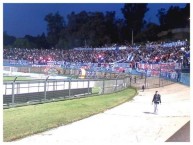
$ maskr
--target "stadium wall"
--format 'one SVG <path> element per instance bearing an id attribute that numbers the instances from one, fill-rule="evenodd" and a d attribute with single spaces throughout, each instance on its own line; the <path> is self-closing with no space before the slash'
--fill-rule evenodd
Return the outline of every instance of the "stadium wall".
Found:
<path id="1" fill-rule="evenodd" d="M 190 73 L 181 73 L 180 83 L 181 81 L 181 83 L 186 85 L 189 86 L 190 86 Z"/>

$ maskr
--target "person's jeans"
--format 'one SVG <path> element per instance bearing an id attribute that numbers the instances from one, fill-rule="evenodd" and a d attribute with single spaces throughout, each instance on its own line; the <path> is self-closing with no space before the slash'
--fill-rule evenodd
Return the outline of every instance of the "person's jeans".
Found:
<path id="1" fill-rule="evenodd" d="M 158 106 L 157 108 L 158 103 L 154 103 L 154 113 L 157 113 L 158 111 Z"/>

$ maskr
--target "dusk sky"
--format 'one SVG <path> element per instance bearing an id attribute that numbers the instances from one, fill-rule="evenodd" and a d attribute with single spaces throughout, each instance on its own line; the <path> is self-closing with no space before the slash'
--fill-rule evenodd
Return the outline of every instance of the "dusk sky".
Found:
<path id="1" fill-rule="evenodd" d="M 116 12 L 116 17 L 119 18 L 123 18 L 123 16 L 121 12 L 121 7 L 122 9 L 124 5 L 123 3 L 105 4 L 106 3 L 101 4 L 97 3 L 87 4 L 84 3 L 76 4 L 65 3 L 57 4 L 52 3 L 48 4 L 44 3 L 42 4 L 38 4 L 32 3 L 34 4 L 27 3 L 29 4 L 19 3 L 14 4 L 12 3 L 4 3 L 3 6 L 3 31 L 5 31 L 10 35 L 17 37 L 22 37 L 26 35 L 30 35 L 35 36 L 44 32 L 46 33 L 46 22 L 44 21 L 44 17 L 48 14 L 57 12 L 64 17 L 65 21 L 67 21 L 66 16 L 72 12 L 78 13 L 84 10 L 88 12 L 92 12 L 99 11 L 99 12 L 114 11 Z M 146 13 L 145 18 L 148 21 L 154 22 L 158 24 L 159 22 L 156 16 L 157 12 L 158 9 L 163 8 L 168 9 L 171 5 L 175 6 L 179 6 L 180 8 L 185 7 L 185 3 L 172 4 L 166 3 L 168 4 L 160 3 L 162 4 L 155 3 L 157 4 L 150 3 L 152 4 L 148 4 L 149 11 Z"/>

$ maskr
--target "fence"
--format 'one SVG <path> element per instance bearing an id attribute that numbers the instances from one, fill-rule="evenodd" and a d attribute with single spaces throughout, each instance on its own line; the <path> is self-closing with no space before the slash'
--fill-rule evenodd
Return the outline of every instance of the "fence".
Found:
<path id="1" fill-rule="evenodd" d="M 4 81 L 3 86 L 3 100 L 4 108 L 8 107 L 12 107 L 20 105 L 49 102 L 49 101 L 69 99 L 74 98 L 81 97 L 111 93 L 122 90 L 128 87 L 134 87 L 140 90 L 143 84 L 146 89 L 160 87 L 168 85 L 179 81 L 177 77 L 172 78 L 170 75 L 166 77 L 161 75 L 156 77 L 149 77 L 147 73 L 139 73 L 142 75 L 133 75 L 125 73 L 100 72 L 95 72 L 95 77 L 90 76 L 89 78 L 87 75 L 86 79 L 73 79 L 69 78 L 65 79 L 63 78 L 59 80 L 54 79 L 34 80 L 21 81 L 15 80 L 11 82 Z M 38 73 L 35 75 L 40 75 L 40 73 L 46 74 L 44 70 L 48 68 L 36 67 L 4 67 L 4 71 L 9 71 L 14 74 L 14 72 L 24 72 L 25 74 L 32 73 Z M 77 76 L 77 78 L 79 74 L 79 70 L 71 69 L 54 68 L 52 71 L 57 71 L 58 74 L 63 75 Z M 183 76 L 179 79 L 188 82 L 188 76 L 187 79 L 182 79 Z"/>
<path id="2" fill-rule="evenodd" d="M 155 88 L 166 86 L 177 82 L 177 80 L 173 80 L 165 78 L 159 77 L 154 77 L 140 76 L 134 75 L 130 78 L 130 82 L 131 86 L 136 88 L 141 89 L 141 88 L 143 84 L 146 89 Z"/>
<path id="3" fill-rule="evenodd" d="M 14 106 L 30 104 L 38 103 L 42 103 L 51 101 L 68 99 L 80 97 L 83 97 L 95 94 L 96 95 L 111 93 L 122 90 L 128 87 L 130 83 L 128 78 L 123 78 L 125 79 L 113 79 L 109 80 L 93 79 L 92 80 L 88 79 L 64 79 L 56 80 L 52 79 L 52 80 L 47 79 L 43 80 L 39 80 L 17 81 L 8 81 L 3 83 L 3 100 L 4 108 L 14 107 Z"/>
<path id="4" fill-rule="evenodd" d="M 11 81 L 7 81 L 3 83 L 3 100 L 4 108 L 14 107 L 17 106 L 29 104 L 43 103 L 52 101 L 70 99 L 89 96 L 96 95 L 106 94 L 115 92 L 120 91 L 129 87 L 133 87 L 141 89 L 142 85 L 145 85 L 145 89 L 150 88 L 160 87 L 174 83 L 173 81 L 172 81 L 157 77 L 134 76 L 128 76 L 123 78 L 109 79 L 62 79 L 58 80 L 52 79 L 38 80 L 16 81 L 17 80 Z"/>

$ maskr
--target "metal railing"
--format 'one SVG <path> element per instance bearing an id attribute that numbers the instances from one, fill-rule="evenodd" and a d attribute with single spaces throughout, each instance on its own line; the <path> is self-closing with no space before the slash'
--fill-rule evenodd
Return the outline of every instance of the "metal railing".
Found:
<path id="1" fill-rule="evenodd" d="M 94 95 L 98 95 L 116 92 L 124 89 L 130 86 L 130 83 L 128 78 L 118 79 L 104 80 L 106 79 L 58 79 L 60 80 L 54 79 L 49 79 L 47 78 L 43 80 L 35 80 L 19 81 L 15 80 L 18 78 L 15 78 L 14 81 L 4 81 L 3 86 L 3 100 L 4 108 L 8 107 L 14 107 L 22 104 L 24 105 L 38 103 L 50 102 L 51 101 L 69 99 Z"/>
<path id="2" fill-rule="evenodd" d="M 181 82 L 177 78 L 173 79 L 161 77 L 162 76 L 156 77 L 148 77 L 145 75 L 134 75 L 123 73 L 100 72 L 96 72 L 96 78 L 76 79 L 66 78 L 68 79 L 51 79 L 49 78 L 32 80 L 20 81 L 16 78 L 12 81 L 3 81 L 3 100 L 4 108 L 9 107 L 7 108 L 22 105 L 49 102 L 51 101 L 69 99 L 80 97 L 84 97 L 94 95 L 98 95 L 116 92 L 124 89 L 131 86 L 141 90 L 142 85 L 144 85 L 146 89 L 160 87 L 168 85 L 177 82 Z M 67 70 L 62 74 L 67 75 L 78 75 L 78 70 Z M 39 67 L 37 73 L 39 76 Z M 183 81 L 187 81 L 189 80 L 187 76 L 187 79 Z M 17 68 L 20 69 L 22 68 Z"/>

